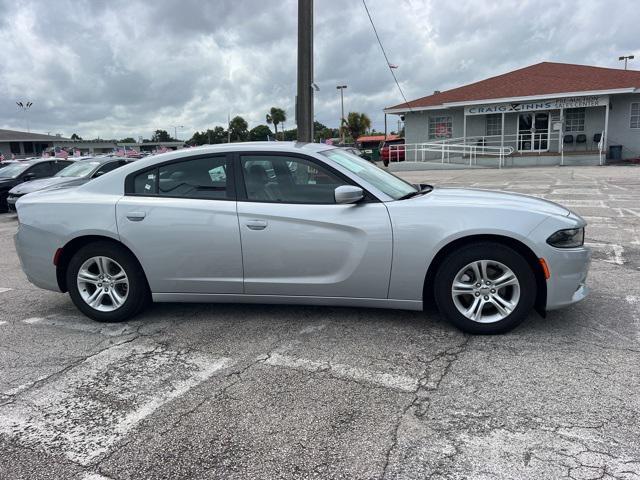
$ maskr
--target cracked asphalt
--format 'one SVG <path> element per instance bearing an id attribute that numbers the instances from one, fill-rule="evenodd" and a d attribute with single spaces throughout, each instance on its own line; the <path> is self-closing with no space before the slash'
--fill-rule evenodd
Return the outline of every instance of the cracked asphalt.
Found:
<path id="1" fill-rule="evenodd" d="M 640 479 L 640 167 L 553 168 L 400 172 L 407 179 L 435 184 L 499 189 L 541 196 L 564 204 L 588 219 L 587 242 L 595 250 L 589 281 L 593 293 L 584 302 L 541 318 L 536 313 L 511 334 L 490 337 L 465 335 L 444 323 L 433 309 L 424 313 L 367 309 L 245 305 L 158 304 L 126 324 L 97 324 L 79 314 L 65 295 L 40 290 L 29 284 L 20 269 L 11 238 L 17 227 L 15 216 L 0 214 L 0 479 L 275 479 L 279 478 L 358 479 Z"/>

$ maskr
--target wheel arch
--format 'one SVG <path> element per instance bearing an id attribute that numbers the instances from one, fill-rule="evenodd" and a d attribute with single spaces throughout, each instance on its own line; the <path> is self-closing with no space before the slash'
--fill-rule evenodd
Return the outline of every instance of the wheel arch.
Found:
<path id="1" fill-rule="evenodd" d="M 85 246 L 97 242 L 108 242 L 123 248 L 129 252 L 135 260 L 143 273 L 148 286 L 148 280 L 141 264 L 134 252 L 123 243 L 113 238 L 108 236 L 92 234 L 93 235 L 85 235 L 73 238 L 63 246 L 57 262 L 56 273 L 57 282 L 59 287 L 62 292 L 68 292 L 66 281 L 67 270 L 71 259 L 75 253 Z"/>
<path id="2" fill-rule="evenodd" d="M 488 241 L 498 243 L 509 247 L 521 254 L 530 266 L 534 274 L 536 282 L 536 293 L 535 308 L 541 316 L 546 316 L 547 287 L 545 274 L 537 256 L 529 246 L 517 239 L 507 236 L 492 234 L 477 234 L 458 238 L 441 247 L 434 257 L 429 266 L 425 277 L 423 289 L 423 302 L 425 306 L 435 304 L 434 299 L 434 280 L 437 272 L 444 259 L 452 252 L 462 247 L 475 243 Z"/>

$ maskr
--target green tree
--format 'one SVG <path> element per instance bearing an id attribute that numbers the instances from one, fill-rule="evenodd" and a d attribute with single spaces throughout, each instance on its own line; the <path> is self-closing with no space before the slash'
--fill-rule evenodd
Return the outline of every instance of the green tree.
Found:
<path id="1" fill-rule="evenodd" d="M 217 144 L 226 142 L 227 138 L 227 132 L 222 126 L 218 126 L 213 129 L 207 129 L 206 131 L 198 132 L 197 130 L 187 142 L 188 144 L 193 145 Z"/>
<path id="2" fill-rule="evenodd" d="M 349 112 L 347 118 L 342 120 L 343 125 L 347 130 L 347 131 L 354 142 L 369 129 L 371 128 L 371 121 L 367 115 L 363 113 L 355 112 Z"/>
<path id="3" fill-rule="evenodd" d="M 258 125 L 249 131 L 249 140 L 254 141 L 266 141 L 273 133 L 267 125 Z"/>
<path id="4" fill-rule="evenodd" d="M 78 141 L 82 141 L 83 139 L 75 133 L 73 133 L 70 138 L 71 140 Z"/>
<path id="5" fill-rule="evenodd" d="M 229 128 L 231 139 L 231 141 L 235 141 L 239 142 L 247 140 L 248 135 L 248 124 L 241 116 L 237 116 L 230 120 Z"/>
<path id="6" fill-rule="evenodd" d="M 276 107 L 271 107 L 270 112 L 266 114 L 266 120 L 268 124 L 274 124 L 275 133 L 276 139 L 278 135 L 278 125 L 286 121 L 286 113 L 283 109 Z"/>
<path id="7" fill-rule="evenodd" d="M 127 137 L 120 140 L 119 143 L 136 143 L 136 140 L 134 138 L 130 137 Z"/>
<path id="8" fill-rule="evenodd" d="M 176 140 L 172 138 L 166 130 L 156 130 L 152 136 L 151 141 L 154 142 L 167 142 L 176 141 Z"/>
<path id="9" fill-rule="evenodd" d="M 285 141 L 296 141 L 297 139 L 297 128 L 291 128 L 293 129 L 286 130 L 282 132 L 282 139 Z"/>

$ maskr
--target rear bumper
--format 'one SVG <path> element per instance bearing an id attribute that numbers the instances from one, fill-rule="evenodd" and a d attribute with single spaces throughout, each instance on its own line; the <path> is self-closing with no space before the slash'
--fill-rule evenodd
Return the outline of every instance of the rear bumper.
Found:
<path id="1" fill-rule="evenodd" d="M 30 226 L 20 225 L 17 232 L 14 236 L 14 242 L 21 266 L 29 281 L 36 286 L 45 289 L 60 292 L 57 277 L 56 267 L 53 263 L 53 257 L 56 249 L 51 246 L 57 244 L 56 240 L 48 233 Z"/>
<path id="2" fill-rule="evenodd" d="M 591 250 L 585 247 L 573 249 L 557 249 L 549 246 L 549 251 L 545 256 L 551 275 L 547 282 L 547 310 L 552 310 L 564 307 L 583 300 L 589 294 L 590 290 L 586 283 L 591 257 Z"/>

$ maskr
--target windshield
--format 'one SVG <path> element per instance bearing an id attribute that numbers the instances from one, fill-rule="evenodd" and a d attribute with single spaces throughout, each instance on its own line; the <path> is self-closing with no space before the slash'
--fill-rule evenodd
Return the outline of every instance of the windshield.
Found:
<path id="1" fill-rule="evenodd" d="M 66 167 L 56 174 L 57 177 L 83 177 L 91 173 L 100 163 L 95 161 L 90 162 L 84 161 L 79 161 Z"/>
<path id="2" fill-rule="evenodd" d="M 368 161 L 357 156 L 340 149 L 332 149 L 320 153 L 332 160 L 396 200 L 409 194 L 418 191 L 414 186 L 394 175 L 385 171 Z"/>
<path id="3" fill-rule="evenodd" d="M 6 167 L 0 169 L 0 178 L 16 178 L 29 167 L 32 165 L 29 163 L 23 163 L 21 164 L 13 164 Z"/>

